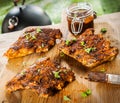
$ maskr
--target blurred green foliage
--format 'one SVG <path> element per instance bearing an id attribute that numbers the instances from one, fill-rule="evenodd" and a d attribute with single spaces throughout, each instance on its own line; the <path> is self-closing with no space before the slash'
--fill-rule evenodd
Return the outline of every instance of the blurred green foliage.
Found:
<path id="1" fill-rule="evenodd" d="M 85 2 L 83 1 L 91 3 L 93 5 L 93 9 L 97 12 L 97 15 L 101 15 L 109 13 L 117 12 L 120 11 L 120 0 L 26 0 L 26 3 L 24 4 L 31 4 L 36 5 L 40 7 L 46 11 L 46 12 L 50 17 L 53 23 L 59 23 L 61 19 L 61 15 L 62 11 L 66 9 L 70 4 L 80 2 Z M 6 14 L 14 7 L 13 0 L 0 0 L 0 29 L 2 25 L 2 22 Z M 20 1 L 19 4 L 20 6 Z M 23 0 L 19 0 L 21 1 Z"/>

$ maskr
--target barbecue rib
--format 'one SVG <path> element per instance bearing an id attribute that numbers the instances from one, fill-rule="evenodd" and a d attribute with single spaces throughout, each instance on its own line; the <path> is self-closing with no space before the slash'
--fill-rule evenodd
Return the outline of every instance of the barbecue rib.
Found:
<path id="1" fill-rule="evenodd" d="M 55 45 L 56 41 L 56 39 L 60 39 L 62 36 L 62 34 L 60 30 L 59 29 L 43 28 L 44 29 L 36 28 L 30 28 L 24 32 L 22 36 L 20 36 L 16 42 L 10 47 L 4 55 L 8 57 L 9 58 L 13 58 L 25 56 L 33 53 L 39 53 L 46 52 Z"/>
<path id="2" fill-rule="evenodd" d="M 65 87 L 68 83 L 73 81 L 75 79 L 74 74 L 71 70 L 67 69 L 64 67 L 59 67 L 61 66 L 57 64 L 59 63 L 56 63 L 52 62 L 49 58 L 41 61 L 39 61 L 37 62 L 28 68 L 24 70 L 20 73 L 16 75 L 13 79 L 8 82 L 6 86 L 7 92 L 8 93 L 10 93 L 20 90 L 28 89 L 33 90 L 38 93 L 41 97 L 47 97 L 54 94 L 55 93 Z"/>
<path id="3" fill-rule="evenodd" d="M 60 50 L 65 54 L 77 60 L 78 61 L 84 66 L 88 68 L 92 68 L 98 65 L 104 63 L 102 62 L 110 61 L 114 59 L 118 52 L 118 49 L 115 47 L 111 47 L 110 45 L 110 41 L 106 40 L 101 34 L 96 35 L 94 34 L 94 30 L 92 29 L 87 29 L 84 33 L 79 36 L 78 39 L 74 39 L 69 41 L 70 40 L 63 41 L 60 47 Z"/>

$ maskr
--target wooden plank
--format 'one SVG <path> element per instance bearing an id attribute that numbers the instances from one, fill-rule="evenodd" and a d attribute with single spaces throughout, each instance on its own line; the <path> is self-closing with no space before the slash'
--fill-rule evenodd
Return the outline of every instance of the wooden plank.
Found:
<path id="1" fill-rule="evenodd" d="M 83 70 L 78 62 L 66 56 L 60 60 L 63 62 L 61 64 L 73 69 L 75 73 L 76 79 L 76 80 L 54 96 L 50 97 L 46 99 L 45 98 L 41 98 L 35 93 L 29 90 L 25 90 L 15 94 L 17 94 L 17 95 L 11 95 L 7 96 L 12 102 L 13 103 L 40 103 L 67 103 L 63 100 L 63 96 L 68 95 L 69 95 L 71 99 L 70 103 L 119 103 L 120 99 L 120 86 L 116 85 L 101 83 L 90 82 L 80 77 L 83 77 L 87 75 L 87 71 Z M 5 86 L 6 82 L 10 80 L 16 73 L 23 69 L 32 64 L 38 59 L 41 57 L 44 57 L 44 55 L 34 54 L 25 57 L 8 60 L 4 57 L 2 56 L 3 54 L 9 47 L 19 36 L 24 31 L 18 31 L 20 32 L 16 32 L 8 34 L 0 35 L 0 62 L 0 89 L 0 102 L 5 101 L 5 103 L 9 103 L 6 99 L 5 92 Z M 95 29 L 98 34 L 103 26 L 107 28 L 107 32 L 104 36 L 112 41 L 112 45 L 116 46 L 120 51 L 120 32 L 119 28 L 120 26 L 119 17 L 120 13 L 116 13 L 112 15 L 101 16 L 103 17 L 98 17 L 95 21 Z M 99 70 L 103 68 L 107 69 L 107 73 L 111 73 L 120 74 L 120 69 L 119 71 L 120 63 L 120 55 L 119 53 L 115 60 L 112 61 L 101 65 L 95 68 L 95 70 Z M 63 19 L 61 24 L 53 26 L 49 26 L 55 28 L 60 28 L 63 34 L 64 39 L 70 38 L 72 35 L 68 32 L 65 19 Z M 59 52 L 58 49 L 58 45 L 57 45 L 47 53 L 46 52 L 45 56 L 49 56 L 53 58 L 56 57 Z M 80 94 L 83 91 L 87 89 L 89 89 L 92 91 L 92 95 L 91 95 L 86 98 L 82 98 Z M 18 96 L 19 93 L 22 96 Z"/>

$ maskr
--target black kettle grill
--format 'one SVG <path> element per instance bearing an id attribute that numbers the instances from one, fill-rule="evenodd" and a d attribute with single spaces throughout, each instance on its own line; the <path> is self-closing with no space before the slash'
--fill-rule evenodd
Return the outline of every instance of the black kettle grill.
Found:
<path id="1" fill-rule="evenodd" d="M 22 5 L 21 6 L 17 6 L 17 4 L 18 0 L 14 0 L 14 6 L 15 6 L 6 16 L 3 21 L 2 26 L 2 33 L 10 32 L 20 30 L 28 26 L 39 26 L 50 25 L 51 23 L 51 21 L 47 14 L 40 8 L 36 6 L 30 5 L 24 5 L 25 0 L 22 1 Z"/>

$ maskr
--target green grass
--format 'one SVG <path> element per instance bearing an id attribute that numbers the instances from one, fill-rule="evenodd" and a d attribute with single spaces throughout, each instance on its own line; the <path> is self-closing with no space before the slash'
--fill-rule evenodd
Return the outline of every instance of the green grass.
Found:
<path id="1" fill-rule="evenodd" d="M 106 14 L 114 12 L 116 12 L 120 11 L 120 0 L 101 0 L 101 4 L 104 12 Z"/>
<path id="2" fill-rule="evenodd" d="M 66 9 L 70 4 L 82 1 L 85 1 L 91 3 L 94 9 L 97 13 L 99 15 L 100 15 L 116 12 L 120 11 L 120 1 L 118 0 L 26 0 L 26 3 L 24 4 L 31 4 L 36 5 L 40 7 L 45 10 L 47 14 L 48 14 L 52 21 L 52 22 L 56 24 L 56 23 L 60 23 L 61 17 L 61 15 L 62 11 Z M 14 0 L 0 0 L 0 29 L 2 25 L 2 22 L 5 16 L 14 6 L 12 1 Z M 20 6 L 20 3 L 19 4 Z"/>

